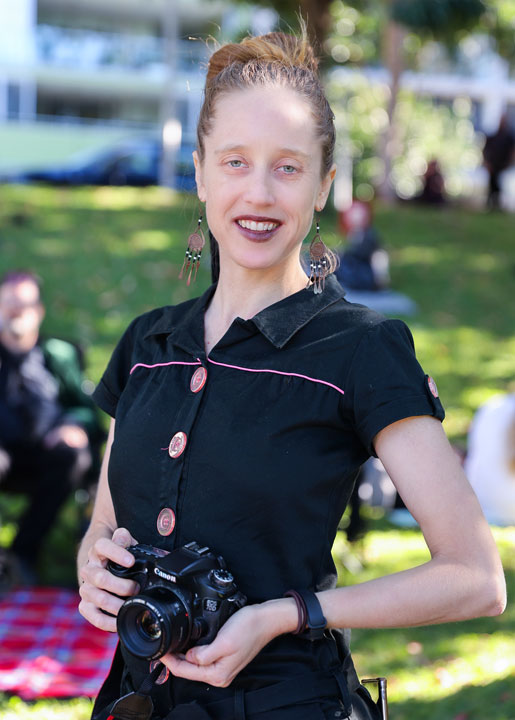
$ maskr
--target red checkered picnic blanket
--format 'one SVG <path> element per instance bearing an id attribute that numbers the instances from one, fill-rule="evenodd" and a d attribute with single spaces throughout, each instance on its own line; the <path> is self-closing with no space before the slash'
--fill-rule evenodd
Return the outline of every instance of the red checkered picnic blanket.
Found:
<path id="1" fill-rule="evenodd" d="M 104 632 L 92 626 L 79 614 L 77 607 L 80 599 L 77 592 L 63 589 L 45 588 L 12 589 L 0 602 L 0 691 L 14 693 L 28 700 L 45 697 L 56 697 L 95 696 L 109 670 L 117 641 L 116 634 Z"/>

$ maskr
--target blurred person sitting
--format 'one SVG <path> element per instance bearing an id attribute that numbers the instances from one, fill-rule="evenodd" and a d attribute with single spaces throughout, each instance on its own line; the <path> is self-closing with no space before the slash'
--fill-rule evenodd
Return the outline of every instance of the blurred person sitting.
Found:
<path id="1" fill-rule="evenodd" d="M 483 149 L 483 155 L 484 165 L 489 174 L 489 184 L 487 202 L 487 208 L 494 209 L 500 207 L 500 176 L 512 163 L 514 159 L 515 143 L 515 135 L 509 126 L 507 116 L 503 115 L 501 118 L 498 130 L 494 133 L 487 136 Z"/>
<path id="2" fill-rule="evenodd" d="M 445 181 L 439 163 L 435 158 L 429 161 L 423 177 L 423 186 L 421 192 L 417 195 L 416 200 L 426 204 L 444 204 L 446 200 L 444 191 L 445 187 Z"/>
<path id="3" fill-rule="evenodd" d="M 355 290 L 373 291 L 386 289 L 390 282 L 388 253 L 381 247 L 379 236 L 372 224 L 372 214 L 369 204 L 355 200 L 345 215 L 343 222 L 343 228 L 347 235 L 348 245 L 339 256 L 340 264 L 336 271 L 337 278 L 346 289 Z"/>
<path id="4" fill-rule="evenodd" d="M 29 498 L 27 509 L 20 520 L 17 534 L 10 549 L 18 580 L 26 585 L 36 582 L 36 559 L 43 540 L 51 528 L 61 507 L 72 489 L 80 484 L 94 463 L 95 449 L 103 436 L 96 410 L 90 398 L 82 389 L 83 380 L 77 348 L 71 344 L 54 338 L 45 340 L 40 339 L 40 328 L 45 312 L 40 295 L 40 285 L 36 276 L 28 271 L 6 273 L 0 281 L 0 491 L 26 494 Z"/>
<path id="5" fill-rule="evenodd" d="M 464 466 L 468 478 L 478 498 L 485 516 L 490 524 L 504 526 L 515 525 L 515 392 L 493 397 L 478 409 L 473 419 L 468 436 L 468 448 Z"/>

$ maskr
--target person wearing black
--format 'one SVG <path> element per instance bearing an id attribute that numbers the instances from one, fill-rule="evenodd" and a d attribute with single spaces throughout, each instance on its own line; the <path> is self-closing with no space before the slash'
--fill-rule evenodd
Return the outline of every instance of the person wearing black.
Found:
<path id="1" fill-rule="evenodd" d="M 419 368 L 408 327 L 345 300 L 344 291 L 331 273 L 335 266 L 317 228 L 310 246 L 309 278 L 300 263 L 300 249 L 317 212 L 324 208 L 335 172 L 333 116 L 322 89 L 307 39 L 274 33 L 221 47 L 210 59 L 194 157 L 199 200 L 204 204 L 214 257 L 215 283 L 199 299 L 151 311 L 133 321 L 121 339 L 93 396 L 113 418 L 92 521 L 79 552 L 80 612 L 96 626 L 113 632 L 124 598 L 138 592 L 134 580 L 108 572 L 108 560 L 130 569 L 135 557 L 127 549 L 138 541 L 167 552 L 194 541 L 222 555 L 248 603 L 229 618 L 211 643 L 160 657 L 161 665 L 133 656 L 122 643 L 92 712 L 95 719 L 139 717 L 173 720 L 318 720 L 350 717 L 354 720 L 379 718 L 378 710 L 359 681 L 349 651 L 349 628 L 427 624 L 502 612 L 504 604 L 504 582 L 497 551 L 486 522 L 440 426 L 443 413 L 435 383 Z M 423 530 L 433 557 L 426 565 L 360 585 L 338 588 L 330 549 L 359 468 L 369 455 L 377 453 Z M 193 279 L 203 245 L 202 216 L 189 239 L 183 273 Z"/>
<path id="2" fill-rule="evenodd" d="M 500 121 L 498 130 L 494 133 L 486 137 L 483 153 L 484 164 L 489 174 L 489 182 L 487 202 L 487 207 L 491 209 L 499 208 L 500 184 L 500 176 L 502 172 L 508 168 L 513 161 L 514 157 L 515 143 L 515 135 L 509 126 L 507 116 L 503 115 Z"/>
<path id="3" fill-rule="evenodd" d="M 44 315 L 38 279 L 32 274 L 24 271 L 7 273 L 0 281 L 0 491 L 28 494 L 29 503 L 19 522 L 18 532 L 10 548 L 14 560 L 16 580 L 30 584 L 35 583 L 38 552 L 60 509 L 73 487 L 77 485 L 92 464 L 91 441 L 98 441 L 103 435 L 97 410 L 91 399 L 81 388 L 82 378 L 75 347 L 59 339 L 40 339 L 39 331 Z"/>

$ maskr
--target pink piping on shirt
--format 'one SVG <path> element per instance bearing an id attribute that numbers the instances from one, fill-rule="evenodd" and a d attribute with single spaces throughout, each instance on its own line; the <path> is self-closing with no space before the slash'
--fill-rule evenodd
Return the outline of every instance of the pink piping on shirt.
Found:
<path id="1" fill-rule="evenodd" d="M 297 373 L 291 373 L 268 369 L 254 369 L 217 362 L 208 357 L 207 362 L 220 366 L 243 371 L 259 373 L 264 372 L 285 376 L 298 377 L 313 382 L 325 385 L 344 395 L 344 391 L 335 385 L 326 381 Z M 193 362 L 188 362 L 172 361 L 164 363 L 158 363 L 150 365 L 142 363 L 138 363 L 134 365 L 130 372 L 131 375 L 135 369 L 139 367 L 143 367 L 149 369 L 174 365 L 178 365 L 193 366 L 202 364 L 200 360 Z"/>
<path id="2" fill-rule="evenodd" d="M 139 367 L 142 367 L 150 369 L 158 367 L 162 367 L 174 365 L 184 365 L 188 366 L 201 365 L 201 361 L 199 360 L 193 362 L 188 362 L 172 361 L 164 363 L 159 363 L 148 365 L 150 364 L 139 363 L 135 364 L 130 371 L 131 375 L 135 369 Z"/>
<path id="3" fill-rule="evenodd" d="M 257 373 L 266 372 L 286 376 L 298 377 L 309 381 L 325 385 L 335 390 L 344 396 L 344 391 L 340 388 L 329 382 L 304 375 L 296 373 L 285 372 L 269 369 L 255 369 L 231 365 L 214 361 L 208 357 L 207 361 L 216 365 L 233 369 Z"/>

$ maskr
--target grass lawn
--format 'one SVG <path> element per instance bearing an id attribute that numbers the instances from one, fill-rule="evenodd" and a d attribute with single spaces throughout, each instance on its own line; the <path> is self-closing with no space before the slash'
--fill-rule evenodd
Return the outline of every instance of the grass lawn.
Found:
<path id="1" fill-rule="evenodd" d="M 204 261 L 195 286 L 188 288 L 177 280 L 187 236 L 196 225 L 197 200 L 158 189 L 103 188 L 74 190 L 0 186 L 0 271 L 29 266 L 42 276 L 47 310 L 44 332 L 82 341 L 87 346 L 88 376 L 96 383 L 117 340 L 133 316 L 158 305 L 179 302 L 204 289 L 210 281 L 207 257 Z M 405 205 L 394 208 L 376 208 L 376 225 L 391 258 L 394 289 L 408 294 L 418 303 L 419 313 L 408 321 L 414 335 L 419 358 L 426 371 L 435 377 L 447 412 L 445 427 L 452 441 L 464 444 L 469 421 L 479 404 L 515 379 L 515 305 L 513 301 L 515 223 L 512 215 L 472 213 L 463 209 L 430 209 Z M 515 719 L 513 610 L 510 606 L 501 618 L 409 630 L 355 631 L 353 645 L 359 674 L 388 676 L 393 720 L 511 720 Z M 334 551 L 343 583 L 357 582 L 424 561 L 428 555 L 419 531 L 393 529 L 385 520 L 372 515 L 368 534 L 360 545 L 350 549 L 339 536 Z M 47 583 L 73 583 L 73 528 L 76 521 L 75 507 L 69 502 L 42 558 L 42 573 Z M 89 716 L 90 701 L 24 703 L 17 698 L 0 698 L 0 716 L 5 720 L 25 718 L 81 720 Z M 515 589 L 515 529 L 495 530 L 512 594 Z M 333 246 L 338 243 L 334 213 L 322 216 L 322 236 Z M 0 528 L 0 544 L 9 544 L 15 526 L 4 519 Z M 7 507 L 2 497 L 0 516 Z"/>

